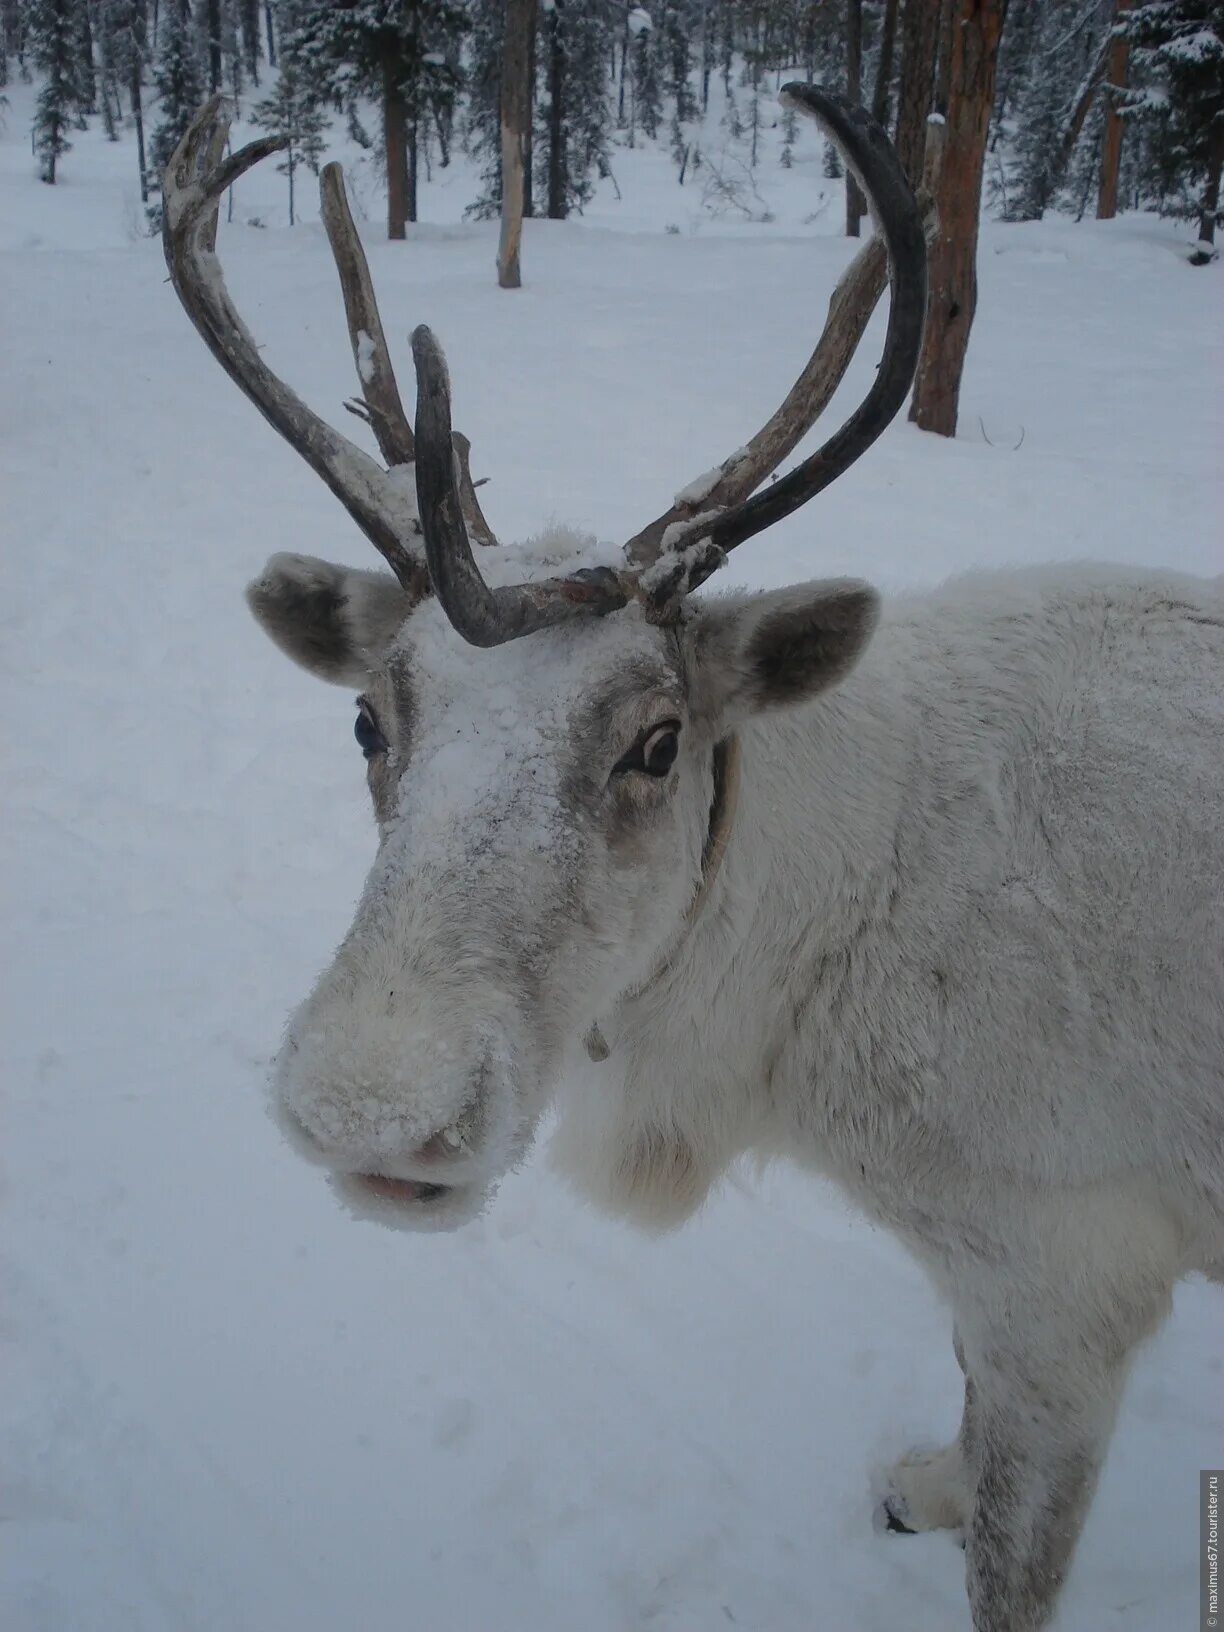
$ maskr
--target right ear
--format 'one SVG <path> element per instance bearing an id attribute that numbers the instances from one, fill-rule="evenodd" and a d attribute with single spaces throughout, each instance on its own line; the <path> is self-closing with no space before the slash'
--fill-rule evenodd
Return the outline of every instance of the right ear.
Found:
<path id="1" fill-rule="evenodd" d="M 315 676 L 344 686 L 360 688 L 406 620 L 414 603 L 398 582 L 388 574 L 344 567 L 309 556 L 281 553 L 271 557 L 261 574 L 246 589 L 247 602 L 261 626 L 280 649 Z"/>

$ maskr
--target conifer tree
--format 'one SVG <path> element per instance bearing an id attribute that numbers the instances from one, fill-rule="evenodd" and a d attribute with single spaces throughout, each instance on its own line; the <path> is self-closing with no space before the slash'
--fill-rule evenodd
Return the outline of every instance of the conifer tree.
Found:
<path id="1" fill-rule="evenodd" d="M 153 174 L 151 190 L 160 190 L 161 173 L 178 144 L 204 97 L 203 78 L 195 47 L 188 0 L 162 0 L 157 58 L 153 76 L 159 99 L 159 122 L 152 135 L 150 146 L 150 162 Z M 151 225 L 160 226 L 160 207 L 152 211 Z"/>
<path id="2" fill-rule="evenodd" d="M 326 113 L 312 89 L 297 48 L 297 35 L 282 25 L 279 73 L 275 89 L 253 109 L 252 120 L 270 132 L 286 139 L 287 145 L 277 169 L 287 177 L 290 225 L 296 225 L 295 176 L 303 164 L 317 177 L 325 145 Z"/>
<path id="3" fill-rule="evenodd" d="M 117 84 L 126 91 L 135 128 L 138 166 L 142 203 L 148 204 L 149 180 L 145 141 L 143 99 L 144 76 L 148 54 L 148 0 L 104 0 L 104 21 Z"/>
<path id="4" fill-rule="evenodd" d="M 74 8 L 74 60 L 75 94 L 78 128 L 85 129 L 86 116 L 96 112 L 97 82 L 94 59 L 93 27 L 89 0 L 78 0 Z"/>
<path id="5" fill-rule="evenodd" d="M 593 194 L 593 172 L 607 174 L 611 119 L 607 73 L 613 35 L 612 14 L 574 0 L 546 0 L 543 25 L 538 31 L 539 54 L 538 81 L 544 97 L 543 139 L 537 146 L 537 185 L 546 200 L 548 218 L 563 219 L 574 209 L 580 210 Z"/>
<path id="6" fill-rule="evenodd" d="M 49 184 L 56 183 L 58 160 L 72 148 L 67 133 L 78 110 L 80 79 L 77 57 L 78 27 L 73 0 L 31 0 L 27 15 L 30 52 L 36 66 L 47 76 L 37 99 L 33 130 L 34 149 L 38 159 L 41 180 Z"/>
<path id="7" fill-rule="evenodd" d="M 1215 257 L 1215 232 L 1220 220 L 1220 186 L 1224 155 L 1224 0 L 1149 0 L 1128 13 L 1118 25 L 1131 42 L 1136 77 L 1147 83 L 1124 94 L 1122 108 L 1149 123 L 1154 188 L 1161 208 L 1181 218 L 1198 218 L 1199 240 L 1191 264 L 1201 265 Z"/>
<path id="8" fill-rule="evenodd" d="M 428 138 L 428 119 L 447 118 L 460 88 L 459 45 L 469 26 L 467 8 L 457 0 L 293 0 L 294 27 L 300 31 L 303 68 L 315 85 L 324 78 L 337 98 L 348 103 L 356 93 L 378 97 L 382 104 L 384 149 L 388 182 L 388 236 L 403 239 L 407 222 L 416 219 L 417 161 L 420 144 Z"/>

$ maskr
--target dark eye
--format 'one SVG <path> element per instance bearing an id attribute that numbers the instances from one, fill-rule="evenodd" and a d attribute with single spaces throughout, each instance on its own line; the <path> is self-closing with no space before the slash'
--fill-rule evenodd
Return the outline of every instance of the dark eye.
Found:
<path id="1" fill-rule="evenodd" d="M 677 758 L 680 726 L 679 721 L 665 721 L 642 736 L 634 746 L 614 767 L 613 775 L 636 771 L 657 778 L 665 777 Z"/>
<path id="2" fill-rule="evenodd" d="M 387 743 L 368 705 L 359 701 L 357 716 L 354 727 L 354 734 L 364 756 L 368 760 L 387 751 Z"/>

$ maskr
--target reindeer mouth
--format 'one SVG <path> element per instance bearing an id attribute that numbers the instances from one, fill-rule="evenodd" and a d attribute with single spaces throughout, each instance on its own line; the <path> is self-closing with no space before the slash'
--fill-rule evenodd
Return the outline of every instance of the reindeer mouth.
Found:
<path id="1" fill-rule="evenodd" d="M 437 1181 L 388 1177 L 384 1175 L 331 1173 L 328 1182 L 348 1213 L 355 1218 L 399 1230 L 452 1231 L 476 1218 L 484 1209 L 493 1194 L 494 1183 L 441 1184 Z"/>
<path id="2" fill-rule="evenodd" d="M 456 1187 L 429 1181 L 395 1178 L 377 1174 L 356 1175 L 356 1182 L 364 1187 L 373 1197 L 393 1202 L 415 1205 L 440 1200 Z"/>

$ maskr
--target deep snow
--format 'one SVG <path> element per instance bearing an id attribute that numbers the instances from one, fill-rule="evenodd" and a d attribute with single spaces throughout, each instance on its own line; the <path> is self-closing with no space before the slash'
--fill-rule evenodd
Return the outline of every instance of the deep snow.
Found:
<path id="1" fill-rule="evenodd" d="M 947 1437 L 960 1408 L 946 1315 L 901 1249 L 813 1181 L 782 1170 L 734 1177 L 693 1225 L 647 1241 L 582 1209 L 535 1157 L 482 1220 L 453 1236 L 408 1237 L 354 1222 L 264 1116 L 262 1083 L 282 1022 L 344 930 L 374 844 L 348 697 L 293 670 L 256 631 L 240 588 L 275 548 L 371 560 L 340 508 L 222 376 L 165 286 L 159 245 L 138 236 L 130 150 L 81 135 L 55 190 L 32 179 L 26 90 L 16 87 L 0 143 L 0 455 L 7 795 L 3 806 L 5 1167 L 0 1618 L 9 1632 L 308 1632 L 388 1624 L 444 1632 L 874 1631 L 967 1628 L 962 1555 L 950 1539 L 874 1535 L 870 1472 L 914 1440 Z M 840 205 L 812 143 L 764 188 L 776 220 L 752 225 L 706 219 L 662 152 L 624 153 L 585 221 L 527 224 L 522 292 L 495 288 L 495 225 L 459 224 L 470 178 L 453 171 L 425 193 L 426 225 L 397 247 L 366 226 L 372 269 L 405 386 L 407 330 L 427 319 L 445 342 L 486 511 L 505 537 L 557 518 L 621 539 L 747 437 L 795 374 L 851 246 L 835 234 Z M 1184 232 L 1144 216 L 1106 224 L 987 225 L 960 439 L 945 443 L 898 422 L 865 461 L 802 514 L 733 557 L 727 582 L 857 572 L 891 587 L 980 563 L 1091 555 L 1219 572 L 1220 272 L 1183 265 Z M 1188 1626 L 1196 1603 L 1197 1468 L 1221 1460 L 1224 1310 L 1216 1293 L 1187 1284 L 1168 1327 L 1140 1358 L 1061 1615 L 1063 1632 Z M 238 302 L 273 364 L 351 436 L 365 434 L 338 406 L 355 386 L 333 268 L 318 225 L 284 228 L 283 182 L 269 166 L 246 181 L 219 248 Z M 837 411 L 865 388 L 883 327 L 878 317 Z M 377 215 L 373 181 L 358 172 L 356 198 Z"/>

